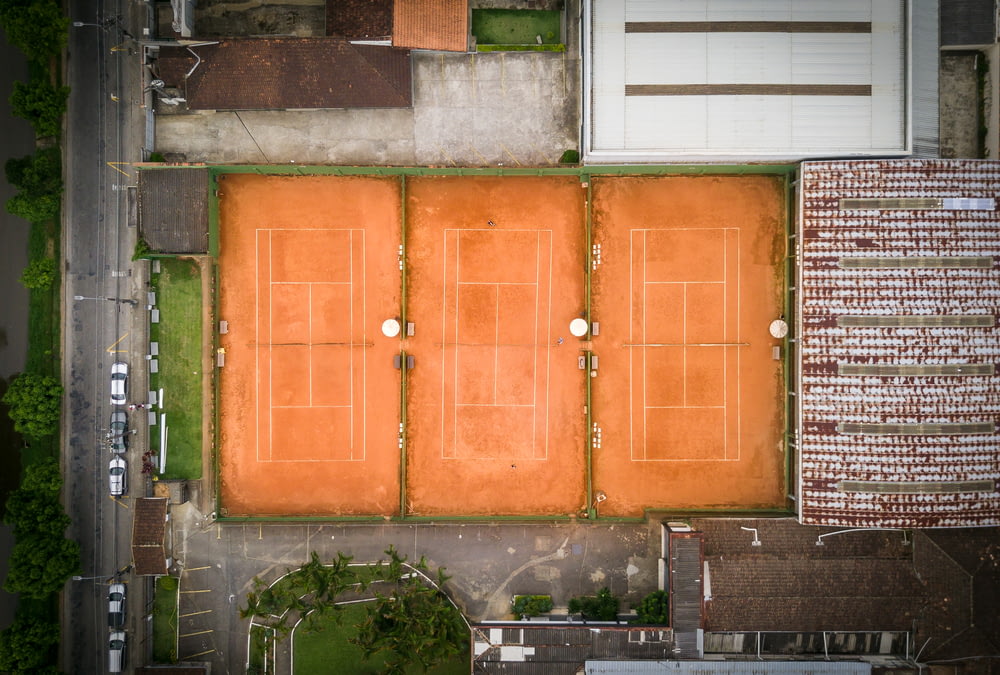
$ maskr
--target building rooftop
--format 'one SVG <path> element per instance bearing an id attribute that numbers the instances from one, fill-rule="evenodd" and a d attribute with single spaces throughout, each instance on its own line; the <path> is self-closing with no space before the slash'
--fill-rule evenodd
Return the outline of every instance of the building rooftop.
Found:
<path id="1" fill-rule="evenodd" d="M 326 35 L 358 40 L 388 39 L 392 32 L 393 0 L 326 0 Z"/>
<path id="2" fill-rule="evenodd" d="M 468 50 L 469 42 L 469 5 L 467 0 L 394 0 L 392 28 L 393 32 L 392 43 L 395 47 L 430 50 L 464 52 Z"/>
<path id="3" fill-rule="evenodd" d="M 385 46 L 353 44 L 341 38 L 251 38 L 222 40 L 218 43 L 190 48 L 161 47 L 157 64 L 159 76 L 169 86 L 180 88 L 190 110 L 312 109 L 321 108 L 385 108 L 410 107 L 412 103 L 411 69 L 409 51 Z"/>
<path id="4" fill-rule="evenodd" d="M 132 543 L 133 570 L 136 575 L 167 575 L 167 557 L 165 547 L 167 500 L 162 498 L 138 498 L 133 501 L 133 520 Z"/>
<path id="5" fill-rule="evenodd" d="M 974 160 L 883 160 L 803 163 L 800 174 L 798 220 L 798 343 L 800 363 L 796 393 L 799 408 L 796 446 L 800 460 L 798 506 L 804 524 L 868 527 L 967 527 L 1000 524 L 1000 505 L 997 420 L 1000 416 L 1000 375 L 996 371 L 1000 345 L 996 316 L 1000 298 L 1000 217 L 995 196 L 1000 192 L 1000 163 Z"/>

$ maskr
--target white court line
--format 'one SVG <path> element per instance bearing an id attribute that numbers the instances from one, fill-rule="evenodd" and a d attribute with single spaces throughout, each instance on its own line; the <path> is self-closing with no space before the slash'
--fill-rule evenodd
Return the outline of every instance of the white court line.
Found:
<path id="1" fill-rule="evenodd" d="M 499 284 L 494 284 L 495 298 L 495 325 L 494 336 L 495 340 L 494 347 L 494 376 L 493 399 L 494 405 L 498 403 L 499 355 L 499 329 L 500 291 Z"/>
<path id="2" fill-rule="evenodd" d="M 537 404 L 538 400 L 538 373 L 537 362 L 538 346 L 539 308 L 540 292 L 539 288 L 541 259 L 540 252 L 540 233 L 536 233 L 536 276 L 534 284 L 535 307 L 534 311 L 533 332 L 532 336 L 533 348 L 532 393 L 532 446 L 534 450 L 534 438 L 538 414 Z M 547 334 L 546 343 L 552 342 Z M 551 346 L 547 344 L 546 349 L 547 353 Z"/>
<path id="3" fill-rule="evenodd" d="M 445 424 L 446 408 L 445 402 L 446 398 L 446 374 L 447 364 L 446 360 L 447 352 L 444 344 L 447 340 L 447 291 L 448 287 L 447 276 L 448 254 L 448 230 L 444 230 L 443 235 L 443 250 L 442 259 L 443 263 L 442 280 L 442 301 L 441 305 L 442 339 L 441 395 L 440 399 L 441 411 L 441 458 L 445 459 L 445 442 L 446 428 Z"/>
<path id="4" fill-rule="evenodd" d="M 366 331 L 367 327 L 367 273 L 366 269 L 367 253 L 367 243 L 366 230 L 361 230 L 362 246 L 361 276 L 362 280 L 362 341 L 365 342 L 367 337 Z M 362 361 L 362 432 L 364 440 L 361 445 L 362 455 L 361 459 L 367 459 L 367 377 L 366 373 L 367 363 L 367 349 L 362 349 L 361 353 Z M 353 447 L 352 449 L 352 460 L 353 458 Z"/>
<path id="5" fill-rule="evenodd" d="M 548 269 L 548 284 L 547 321 L 547 325 L 546 374 L 544 393 L 545 399 L 545 430 L 544 459 L 548 460 L 549 424 L 550 397 L 549 393 L 551 384 L 551 348 L 552 297 L 553 281 L 553 235 L 552 230 L 545 230 L 548 237 L 548 250 L 549 254 Z M 536 296 L 538 291 L 536 286 Z"/>
<path id="6" fill-rule="evenodd" d="M 723 341 L 726 342 L 729 334 L 728 327 L 728 292 L 729 288 L 728 283 L 728 243 L 729 241 L 728 232 L 724 232 L 724 256 L 723 319 Z M 728 438 L 729 434 L 728 405 L 728 379 L 729 375 L 728 364 L 728 348 L 723 348 L 723 364 L 724 368 L 723 387 L 723 393 L 724 407 L 723 418 L 725 433 L 725 441 L 724 458 L 728 458 Z"/>
<path id="7" fill-rule="evenodd" d="M 703 285 L 716 284 L 725 284 L 725 281 L 647 281 L 646 285 L 670 285 L 705 284 Z"/>
<path id="8" fill-rule="evenodd" d="M 687 300 L 688 284 L 684 283 L 682 290 L 683 299 L 682 300 L 682 343 L 687 344 L 686 324 L 687 312 Z M 687 407 L 686 394 L 686 383 L 687 377 L 686 366 L 687 346 L 682 347 L 682 403 Z"/>
<path id="9" fill-rule="evenodd" d="M 742 389 L 741 380 L 741 350 L 737 350 L 737 363 L 736 367 L 737 385 L 737 399 L 736 403 L 737 419 L 737 461 L 741 456 L 741 394 Z M 740 240 L 741 232 L 737 227 L 736 231 L 737 237 L 737 268 L 736 272 L 737 306 L 736 314 L 737 318 L 737 342 L 741 341 L 740 333 L 741 303 L 741 290 L 740 258 L 738 254 L 740 247 Z"/>
<path id="10" fill-rule="evenodd" d="M 352 408 L 351 404 L 341 405 L 316 405 L 310 404 L 308 405 L 276 405 L 271 407 L 274 409 L 329 409 Z"/>
<path id="11" fill-rule="evenodd" d="M 350 285 L 351 281 L 345 281 L 341 282 L 335 281 L 306 281 L 302 282 L 296 281 L 275 281 L 271 284 L 276 286 L 291 285 Z"/>
<path id="12" fill-rule="evenodd" d="M 690 409 L 694 410 L 711 409 L 722 409 L 725 407 L 724 405 L 720 406 L 692 406 L 682 405 L 680 406 L 647 406 L 648 409 Z"/>
<path id="13" fill-rule="evenodd" d="M 502 408 L 530 408 L 536 406 L 533 404 L 504 404 L 500 405 L 492 403 L 457 403 L 454 405 L 461 407 L 479 407 Z"/>
<path id="14" fill-rule="evenodd" d="M 630 230 L 629 235 L 629 327 L 628 331 L 630 344 L 634 342 L 633 330 L 634 318 L 634 285 L 633 276 L 634 266 L 634 257 L 633 246 L 635 230 Z M 629 371 L 629 434 L 630 460 L 635 460 L 633 412 L 634 400 L 634 390 L 633 379 L 634 375 L 633 364 L 633 349 L 628 349 Z M 586 431 L 591 434 L 591 429 Z"/>
<path id="15" fill-rule="evenodd" d="M 348 263 L 349 271 L 350 288 L 349 299 L 349 339 L 353 340 L 354 330 L 354 245 L 353 229 L 348 232 L 349 240 L 349 259 Z M 354 437 L 354 367 L 353 348 L 348 348 L 349 360 L 349 397 L 352 414 L 350 415 L 349 434 L 350 453 L 353 459 Z"/>
<path id="16" fill-rule="evenodd" d="M 309 404 L 311 407 L 313 400 L 313 395 L 312 376 L 313 366 L 312 362 L 313 352 L 312 327 L 312 287 L 311 283 L 308 287 L 308 343 L 308 380 Z"/>
<path id="17" fill-rule="evenodd" d="M 261 462 L 260 451 L 260 409 L 261 405 L 259 388 L 260 382 L 260 341 L 259 337 L 260 319 L 259 315 L 260 307 L 260 277 L 259 273 L 260 243 L 260 228 L 255 230 L 255 273 L 254 277 L 255 295 L 254 313 L 255 335 L 255 345 L 254 353 L 255 357 L 254 386 L 254 396 L 255 406 L 254 410 L 255 432 L 255 454 L 257 463 Z"/>
<path id="18" fill-rule="evenodd" d="M 455 303 L 455 327 L 454 340 L 456 344 L 455 351 L 454 376 L 454 402 L 457 403 L 460 399 L 458 389 L 458 381 L 459 359 L 460 348 L 457 346 L 459 342 L 459 328 L 460 324 L 459 301 L 459 291 L 456 285 L 455 293 L 456 298 Z M 456 263 L 455 278 L 456 284 L 460 279 L 460 256 L 461 232 L 456 236 Z M 452 429 L 455 434 L 455 456 L 458 457 L 457 420 L 457 405 L 453 405 L 453 424 Z"/>
<path id="19" fill-rule="evenodd" d="M 642 456 L 643 460 L 648 459 L 648 434 L 647 417 L 646 413 L 647 409 L 647 379 L 646 377 L 648 368 L 647 353 L 647 349 L 645 345 L 642 349 L 642 393 L 643 415 L 643 437 Z M 647 249 L 648 245 L 647 236 L 647 231 L 643 231 L 643 247 L 642 252 L 643 258 L 642 277 L 642 340 L 644 345 L 647 343 L 646 296 L 646 287 L 647 273 L 646 265 L 648 256 Z"/>
<path id="20" fill-rule="evenodd" d="M 534 283 L 530 282 L 497 282 L 475 281 L 473 282 L 458 282 L 455 284 L 459 286 L 468 285 L 479 285 L 502 286 L 528 286 L 537 285 L 537 282 Z"/>
<path id="21" fill-rule="evenodd" d="M 268 343 L 272 340 L 273 332 L 273 233 L 268 231 L 268 304 Z M 268 378 L 268 460 L 273 459 L 273 386 L 273 349 L 269 349 Z"/>

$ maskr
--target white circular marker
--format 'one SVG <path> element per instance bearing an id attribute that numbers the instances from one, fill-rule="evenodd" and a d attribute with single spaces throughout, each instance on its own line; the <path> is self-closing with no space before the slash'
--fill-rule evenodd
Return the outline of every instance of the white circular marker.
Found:
<path id="1" fill-rule="evenodd" d="M 780 318 L 771 322 L 769 329 L 770 334 L 775 338 L 784 338 L 788 333 L 788 326 L 786 322 Z"/>
<path id="2" fill-rule="evenodd" d="M 400 322 L 395 319 L 386 319 L 382 325 L 382 333 L 387 337 L 395 337 L 399 335 L 401 329 Z"/>
<path id="3" fill-rule="evenodd" d="M 588 331 L 588 324 L 586 320 L 582 318 L 575 318 L 570 323 L 569 330 L 572 335 L 576 337 L 581 337 L 586 335 Z"/>

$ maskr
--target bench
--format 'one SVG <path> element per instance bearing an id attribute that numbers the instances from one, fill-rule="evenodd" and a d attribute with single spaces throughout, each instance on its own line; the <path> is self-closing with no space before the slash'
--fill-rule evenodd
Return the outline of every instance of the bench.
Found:
<path id="1" fill-rule="evenodd" d="M 147 293 L 147 304 L 151 307 L 156 305 L 156 293 L 152 291 Z"/>
<path id="2" fill-rule="evenodd" d="M 407 322 L 406 327 L 406 333 L 408 337 L 413 337 L 415 333 L 415 324 L 412 322 Z"/>
<path id="3" fill-rule="evenodd" d="M 151 311 L 151 323 L 155 324 L 159 324 L 160 313 L 159 309 L 153 308 Z"/>
<path id="4" fill-rule="evenodd" d="M 225 363 L 225 356 L 226 352 L 224 348 L 219 348 L 217 351 L 217 367 L 224 367 Z"/>
<path id="5" fill-rule="evenodd" d="M 157 391 L 148 391 L 148 402 L 150 406 L 157 405 Z"/>
<path id="6" fill-rule="evenodd" d="M 600 322 L 594 321 L 591 325 L 591 336 L 598 336 L 600 333 Z"/>
<path id="7" fill-rule="evenodd" d="M 154 341 L 150 343 L 150 352 L 149 350 L 150 355 L 154 356 L 158 356 L 158 342 Z"/>
<path id="8" fill-rule="evenodd" d="M 772 351 L 772 356 L 773 360 L 777 361 L 781 361 L 781 346 L 773 346 Z"/>
<path id="9" fill-rule="evenodd" d="M 151 359 L 150 362 L 150 373 L 154 374 L 158 372 L 158 359 Z"/>
<path id="10" fill-rule="evenodd" d="M 147 416 L 148 424 L 151 426 L 155 425 L 157 416 L 156 412 L 152 411 L 148 411 Z"/>
<path id="11" fill-rule="evenodd" d="M 228 321 L 222 319 L 219 323 L 219 334 L 227 334 L 229 331 Z"/>

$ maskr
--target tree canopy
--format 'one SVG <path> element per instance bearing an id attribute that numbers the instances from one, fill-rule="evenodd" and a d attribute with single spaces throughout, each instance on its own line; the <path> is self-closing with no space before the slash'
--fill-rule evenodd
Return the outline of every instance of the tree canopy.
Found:
<path id="1" fill-rule="evenodd" d="M 57 268 L 56 261 L 51 258 L 41 258 L 31 261 L 21 274 L 20 283 L 29 289 L 41 289 L 51 287 L 56 277 Z"/>
<path id="2" fill-rule="evenodd" d="M 1 0 L 0 5 L 0 24 L 3 28 L 9 42 L 23 52 L 29 59 L 40 62 L 58 54 L 66 43 L 70 22 L 63 14 L 60 4 L 52 0 L 34 0 L 27 2 L 20 0 Z"/>
<path id="3" fill-rule="evenodd" d="M 646 595 L 636 609 L 637 617 L 634 623 L 658 625 L 667 625 L 669 622 L 669 594 L 663 590 L 657 590 Z"/>
<path id="4" fill-rule="evenodd" d="M 2 399 L 9 407 L 9 416 L 15 423 L 15 430 L 27 436 L 36 437 L 51 435 L 57 431 L 60 417 L 63 388 L 55 377 L 28 373 L 23 373 L 14 379 Z"/>
<path id="5" fill-rule="evenodd" d="M 49 664 L 54 661 L 51 652 L 54 646 L 58 644 L 60 635 L 58 622 L 43 618 L 19 609 L 12 625 L 0 633 L 0 671 L 12 673 L 54 673 L 58 671 Z"/>
<path id="6" fill-rule="evenodd" d="M 79 544 L 72 540 L 47 534 L 24 535 L 17 539 L 9 561 L 9 569 L 4 588 L 10 592 L 16 592 L 30 598 L 42 599 L 61 589 L 68 578 L 79 571 L 80 563 L 80 551 Z"/>
<path id="7" fill-rule="evenodd" d="M 48 80 L 40 78 L 31 78 L 28 83 L 14 82 L 9 101 L 13 114 L 30 122 L 37 137 L 50 137 L 59 135 L 62 115 L 66 110 L 69 87 L 54 87 Z"/>
<path id="8" fill-rule="evenodd" d="M 601 621 L 616 621 L 619 605 L 619 599 L 605 586 L 594 596 L 583 596 L 570 599 L 568 606 L 569 612 L 573 614 L 579 613 L 586 619 Z"/>

